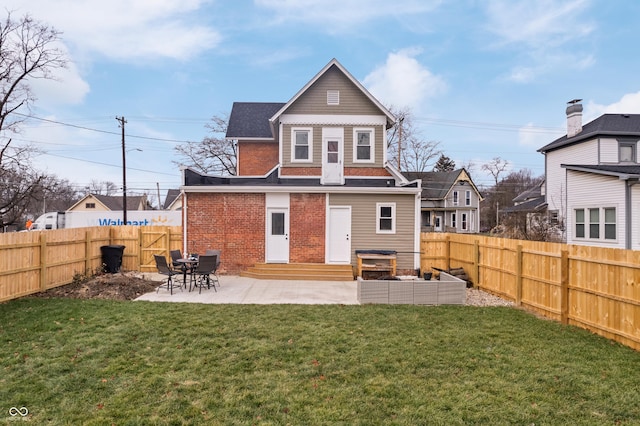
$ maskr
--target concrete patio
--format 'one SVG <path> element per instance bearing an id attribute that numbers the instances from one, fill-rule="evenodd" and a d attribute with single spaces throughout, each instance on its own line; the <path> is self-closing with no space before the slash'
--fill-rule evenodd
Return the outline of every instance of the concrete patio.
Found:
<path id="1" fill-rule="evenodd" d="M 179 302 L 213 304 L 348 304 L 353 305 L 357 304 L 357 281 L 314 281 L 292 280 L 265 280 L 235 276 L 221 275 L 220 280 L 220 285 L 213 289 L 203 289 L 201 293 L 197 289 L 193 290 L 174 288 L 173 294 L 163 288 L 156 292 L 148 293 L 141 296 L 135 300 L 166 302 Z M 161 282 L 165 277 L 156 273 L 144 273 L 145 278 Z"/>

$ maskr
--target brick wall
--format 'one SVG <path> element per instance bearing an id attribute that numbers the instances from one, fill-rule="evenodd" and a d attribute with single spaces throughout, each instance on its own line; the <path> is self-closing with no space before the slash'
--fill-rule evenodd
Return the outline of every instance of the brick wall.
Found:
<path id="1" fill-rule="evenodd" d="M 344 172 L 346 176 L 360 176 L 364 177 L 375 176 L 377 177 L 382 176 L 391 176 L 389 172 L 385 168 L 365 167 L 346 167 Z"/>
<path id="2" fill-rule="evenodd" d="M 325 202 L 326 198 L 324 194 L 294 194 L 290 194 L 290 263 L 324 263 L 325 259 L 325 229 L 326 225 L 325 214 Z"/>
<path id="3" fill-rule="evenodd" d="M 319 167 L 282 167 L 279 173 L 283 176 L 311 176 L 320 177 L 323 170 Z"/>
<path id="4" fill-rule="evenodd" d="M 245 141 L 238 143 L 238 156 L 239 160 L 238 169 L 238 176 L 262 176 L 278 164 L 278 142 L 249 142 Z"/>
<path id="5" fill-rule="evenodd" d="M 265 194 L 238 194 L 224 193 L 220 194 L 204 193 L 188 193 L 187 198 L 187 248 L 188 252 L 204 253 L 206 249 L 221 249 L 221 260 L 220 271 L 229 274 L 237 274 L 242 270 L 259 262 L 264 262 L 265 256 Z"/>

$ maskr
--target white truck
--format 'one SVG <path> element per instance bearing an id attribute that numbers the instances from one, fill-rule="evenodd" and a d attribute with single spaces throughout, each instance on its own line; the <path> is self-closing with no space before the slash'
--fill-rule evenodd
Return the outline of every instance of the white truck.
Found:
<path id="1" fill-rule="evenodd" d="M 30 229 L 33 230 L 41 230 L 71 228 L 103 226 L 113 226 L 124 225 L 123 216 L 123 211 L 74 211 L 66 212 L 49 212 L 42 215 L 35 220 Z M 161 210 L 133 210 L 127 212 L 127 225 L 146 226 L 180 226 L 182 218 L 181 211 Z"/>

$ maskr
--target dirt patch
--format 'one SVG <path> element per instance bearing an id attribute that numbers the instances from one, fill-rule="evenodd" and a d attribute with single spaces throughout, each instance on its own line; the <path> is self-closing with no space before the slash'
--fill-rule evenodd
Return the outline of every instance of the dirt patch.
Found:
<path id="1" fill-rule="evenodd" d="M 73 283 L 65 285 L 32 295 L 33 297 L 54 298 L 93 299 L 120 300 L 132 300 L 146 293 L 154 291 L 162 282 L 144 279 L 139 272 L 123 272 L 112 274 L 102 274 L 83 280 L 79 280 Z"/>

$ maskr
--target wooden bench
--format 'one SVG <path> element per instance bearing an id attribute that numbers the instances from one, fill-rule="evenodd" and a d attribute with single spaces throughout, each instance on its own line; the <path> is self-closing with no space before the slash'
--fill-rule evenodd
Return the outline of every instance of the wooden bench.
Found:
<path id="1" fill-rule="evenodd" d="M 363 253 L 357 253 L 357 276 L 364 277 L 364 272 L 387 272 L 391 276 L 396 276 L 396 254 Z"/>

